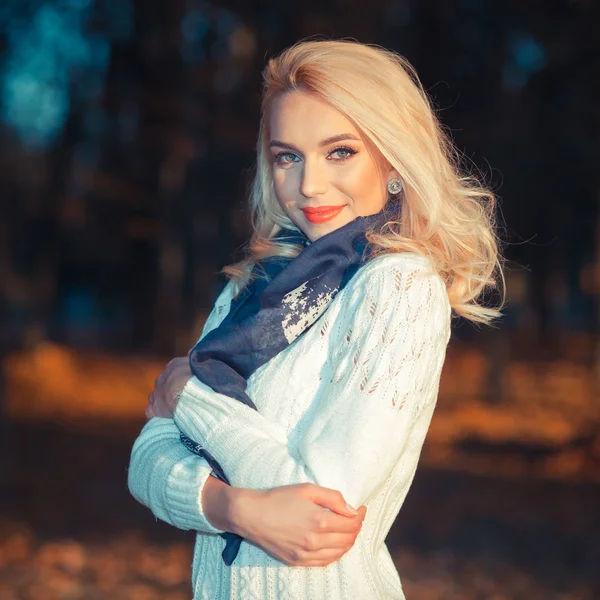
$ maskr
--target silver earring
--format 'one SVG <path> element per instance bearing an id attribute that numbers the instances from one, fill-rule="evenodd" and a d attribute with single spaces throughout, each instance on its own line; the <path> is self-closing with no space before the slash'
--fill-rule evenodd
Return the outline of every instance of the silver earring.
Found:
<path id="1" fill-rule="evenodd" d="M 394 197 L 398 196 L 403 189 L 403 181 L 399 178 L 393 178 L 388 181 L 387 188 L 388 191 L 391 196 Z"/>

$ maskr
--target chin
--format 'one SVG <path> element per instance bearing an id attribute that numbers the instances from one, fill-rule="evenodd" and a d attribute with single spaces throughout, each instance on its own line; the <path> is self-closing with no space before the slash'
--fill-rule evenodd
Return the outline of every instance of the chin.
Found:
<path id="1" fill-rule="evenodd" d="M 304 232 L 311 242 L 313 242 L 327 234 L 332 232 L 348 223 L 349 221 L 345 220 L 341 222 L 342 223 L 333 221 L 329 222 L 320 224 L 314 224 L 310 223 L 304 227 Z"/>

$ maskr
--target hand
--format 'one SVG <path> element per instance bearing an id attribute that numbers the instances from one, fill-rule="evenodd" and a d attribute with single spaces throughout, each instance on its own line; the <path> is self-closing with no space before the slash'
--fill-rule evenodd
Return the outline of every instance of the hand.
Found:
<path id="1" fill-rule="evenodd" d="M 232 515 L 230 520 L 236 524 L 235 532 L 254 543 L 279 560 L 291 566 L 325 566 L 339 559 L 352 547 L 361 528 L 366 512 L 366 507 L 360 507 L 356 513 L 349 508 L 340 492 L 312 484 L 307 483 L 279 487 L 263 491 L 238 489 L 237 499 L 232 501 Z"/>
<path id="2" fill-rule="evenodd" d="M 155 379 L 155 386 L 153 391 L 149 397 L 149 403 L 145 410 L 145 415 L 148 420 L 153 417 L 164 417 L 171 418 L 176 408 L 180 393 L 192 375 L 192 373 L 189 363 L 189 357 L 176 357 L 169 362 L 159 376 Z"/>

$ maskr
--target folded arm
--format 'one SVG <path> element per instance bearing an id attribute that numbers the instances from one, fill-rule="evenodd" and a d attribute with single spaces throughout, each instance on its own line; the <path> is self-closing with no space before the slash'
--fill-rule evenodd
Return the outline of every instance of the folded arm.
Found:
<path id="1" fill-rule="evenodd" d="M 363 267 L 348 285 L 330 344 L 335 350 L 330 381 L 325 384 L 305 420 L 304 435 L 296 448 L 290 448 L 286 434 L 281 427 L 236 400 L 217 393 L 194 377 L 186 384 L 174 414 L 175 423 L 189 437 L 205 446 L 220 464 L 234 486 L 256 489 L 309 482 L 339 490 L 350 504 L 358 506 L 367 501 L 386 479 L 401 455 L 413 427 L 426 405 L 435 401 L 449 333 L 450 310 L 444 284 L 438 276 L 428 272 L 423 259 L 398 254 L 382 257 Z M 346 320 L 341 328 L 338 319 Z"/>

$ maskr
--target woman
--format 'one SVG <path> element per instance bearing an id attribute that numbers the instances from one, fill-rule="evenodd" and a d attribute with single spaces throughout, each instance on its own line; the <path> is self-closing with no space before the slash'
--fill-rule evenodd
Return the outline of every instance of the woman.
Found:
<path id="1" fill-rule="evenodd" d="M 188 358 L 173 359 L 158 378 L 146 414 L 149 419 L 133 447 L 129 475 L 130 492 L 159 518 L 179 528 L 198 530 L 192 569 L 193 598 L 402 599 L 402 586 L 384 540 L 407 495 L 436 402 L 440 375 L 450 334 L 450 312 L 483 324 L 500 314 L 476 301 L 501 275 L 492 219 L 494 196 L 471 178 L 460 173 L 452 145 L 445 137 L 414 70 L 402 57 L 382 49 L 347 41 L 309 41 L 291 47 L 267 64 L 257 153 L 258 165 L 251 198 L 254 232 L 245 261 L 223 269 L 230 278 L 206 322 L 199 347 L 244 308 L 242 291 L 255 283 L 259 267 L 275 257 L 286 257 L 292 270 L 310 254 L 318 264 L 322 247 L 331 251 L 355 234 L 347 248 L 356 254 L 363 248 L 355 241 L 364 236 L 366 260 L 329 293 L 320 294 L 310 313 L 302 312 L 302 285 L 278 300 L 290 310 L 283 330 L 289 342 L 247 378 L 246 392 L 257 410 L 193 377 Z M 180 433 L 202 445 L 223 469 L 231 486 L 211 476 L 212 467 L 181 444 Z M 244 537 L 235 561 L 228 567 L 221 558 L 226 530 Z M 326 278 L 348 257 L 342 254 L 317 273 Z M 305 243 L 293 243 L 280 233 L 296 232 Z"/>

